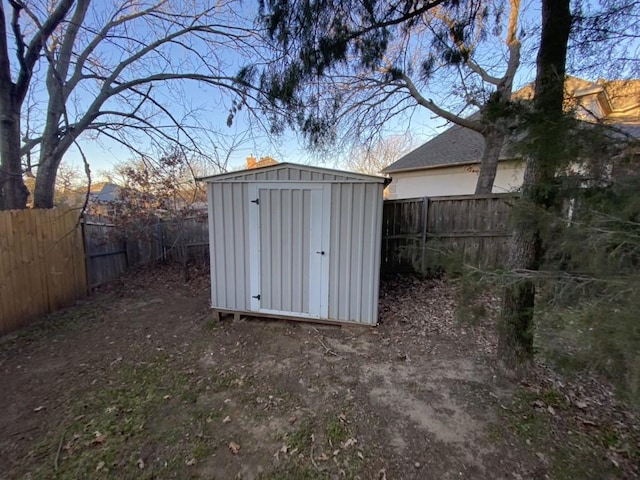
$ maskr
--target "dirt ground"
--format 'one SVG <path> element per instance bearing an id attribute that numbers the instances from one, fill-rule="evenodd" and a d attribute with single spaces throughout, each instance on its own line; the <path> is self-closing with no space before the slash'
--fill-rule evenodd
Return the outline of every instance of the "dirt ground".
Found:
<path id="1" fill-rule="evenodd" d="M 208 306 L 208 279 L 204 274 L 185 283 L 179 271 L 169 268 L 132 274 L 77 305 L 53 315 L 19 333 L 0 339 L 0 478 L 68 478 L 347 479 L 424 479 L 637 478 L 640 445 L 636 417 L 616 403 L 609 391 L 593 380 L 570 383 L 543 369 L 518 386 L 500 380 L 495 369 L 495 299 L 488 295 L 482 304 L 483 321 L 467 322 L 456 318 L 456 285 L 442 281 L 398 278 L 383 284 L 379 327 L 333 326 L 253 319 L 212 321 Z"/>

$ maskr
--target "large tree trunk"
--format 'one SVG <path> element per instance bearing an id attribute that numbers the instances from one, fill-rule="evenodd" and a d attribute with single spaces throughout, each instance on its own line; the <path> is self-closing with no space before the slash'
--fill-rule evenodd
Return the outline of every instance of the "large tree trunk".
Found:
<path id="1" fill-rule="evenodd" d="M 505 135 L 502 129 L 493 127 L 489 127 L 484 134 L 484 150 L 481 162 L 478 180 L 476 185 L 475 194 L 488 194 L 492 193 L 497 170 L 501 150 L 505 139 Z"/>
<path id="2" fill-rule="evenodd" d="M 41 155 L 36 180 L 34 192 L 34 208 L 54 208 L 55 189 L 57 173 L 59 167 L 62 160 L 62 155 L 57 153 L 54 149 L 46 148 L 46 145 Z"/>
<path id="3" fill-rule="evenodd" d="M 500 318 L 498 354 L 503 367 L 509 372 L 518 372 L 533 359 L 533 326 L 535 299 L 535 284 L 529 272 L 538 270 L 544 252 L 541 236 L 540 222 L 547 221 L 546 213 L 554 206 L 557 190 L 555 174 L 562 156 L 565 127 L 563 111 L 563 99 L 567 46 L 571 25 L 570 0 L 542 0 L 542 28 L 541 41 L 537 59 L 537 74 L 535 83 L 534 118 L 528 130 L 533 149 L 527 161 L 520 205 L 516 212 L 517 219 L 510 248 L 509 269 L 515 276 L 505 290 L 502 313 Z"/>
<path id="4" fill-rule="evenodd" d="M 20 141 L 20 110 L 15 106 L 10 92 L 2 92 L 0 103 L 1 115 L 0 122 L 0 210 L 21 209 L 26 208 L 29 192 L 23 181 L 20 150 L 21 146 Z"/>

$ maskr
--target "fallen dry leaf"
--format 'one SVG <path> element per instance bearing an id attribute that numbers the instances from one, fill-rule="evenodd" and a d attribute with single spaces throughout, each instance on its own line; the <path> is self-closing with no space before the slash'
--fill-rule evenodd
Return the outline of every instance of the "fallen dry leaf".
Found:
<path id="1" fill-rule="evenodd" d="M 195 458 L 191 458 L 187 460 L 186 459 L 185 463 L 187 466 L 191 466 L 195 465 L 196 461 Z"/>
<path id="2" fill-rule="evenodd" d="M 105 442 L 106 438 L 107 438 L 105 434 L 103 434 L 98 431 L 95 432 L 95 437 L 92 442 L 94 444 L 101 444 Z"/>
<path id="3" fill-rule="evenodd" d="M 342 448 L 348 448 L 356 444 L 357 442 L 358 441 L 354 438 L 349 438 L 349 439 L 345 441 L 342 445 Z"/>
<path id="4" fill-rule="evenodd" d="M 226 416 L 223 420 L 224 425 L 225 424 L 231 422 L 231 420 L 230 416 Z"/>
<path id="5" fill-rule="evenodd" d="M 38 412 L 42 411 L 45 407 L 43 406 L 39 406 L 33 409 L 33 411 L 37 413 Z"/>
<path id="6" fill-rule="evenodd" d="M 235 442 L 230 442 L 229 444 L 229 448 L 232 453 L 232 454 L 237 455 L 240 450 L 240 445 Z"/>
<path id="7" fill-rule="evenodd" d="M 103 461 L 101 461 L 97 464 L 96 471 L 99 471 L 103 469 L 105 465 L 105 462 Z"/>
<path id="8" fill-rule="evenodd" d="M 143 469 L 145 468 L 145 464 L 143 460 L 140 457 L 137 462 L 137 466 L 141 469 Z"/>
<path id="9" fill-rule="evenodd" d="M 291 416 L 290 416 L 288 421 L 289 421 L 290 424 L 294 424 L 297 420 L 297 417 L 293 415 Z"/>

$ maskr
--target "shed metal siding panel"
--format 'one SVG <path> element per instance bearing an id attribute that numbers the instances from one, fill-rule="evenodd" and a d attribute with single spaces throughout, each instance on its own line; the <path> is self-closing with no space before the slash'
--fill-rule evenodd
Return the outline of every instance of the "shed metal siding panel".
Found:
<path id="1" fill-rule="evenodd" d="M 377 323 L 377 305 L 378 299 L 380 252 L 381 245 L 382 185 L 370 183 L 355 184 L 351 183 L 332 184 L 330 241 L 332 254 L 329 265 L 329 318 L 333 319 L 373 324 Z"/>
<path id="2" fill-rule="evenodd" d="M 210 239 L 212 306 L 223 309 L 248 310 L 250 294 L 249 281 L 249 248 L 248 225 L 248 192 L 246 184 L 238 183 L 221 183 L 209 183 L 210 205 L 209 209 Z"/>

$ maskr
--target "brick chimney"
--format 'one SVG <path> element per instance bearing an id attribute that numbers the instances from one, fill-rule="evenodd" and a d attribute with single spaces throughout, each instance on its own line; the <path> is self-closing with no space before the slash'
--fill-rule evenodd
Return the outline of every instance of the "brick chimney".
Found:
<path id="1" fill-rule="evenodd" d="M 249 155 L 246 160 L 246 165 L 248 170 L 249 169 L 256 168 L 257 164 L 257 158 L 252 155 Z"/>

